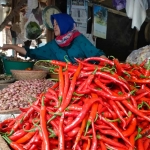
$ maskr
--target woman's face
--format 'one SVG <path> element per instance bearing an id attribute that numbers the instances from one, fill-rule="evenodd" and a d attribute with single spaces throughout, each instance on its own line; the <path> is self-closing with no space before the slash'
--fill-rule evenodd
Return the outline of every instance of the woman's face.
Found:
<path id="1" fill-rule="evenodd" d="M 60 29 L 55 19 L 54 20 L 54 32 L 55 36 L 60 36 Z"/>

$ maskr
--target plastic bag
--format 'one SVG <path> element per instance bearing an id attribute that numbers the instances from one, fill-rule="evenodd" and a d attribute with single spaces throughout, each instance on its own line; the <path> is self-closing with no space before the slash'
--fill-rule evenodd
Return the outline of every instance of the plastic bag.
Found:
<path id="1" fill-rule="evenodd" d="M 39 3 L 37 8 L 33 9 L 32 12 L 37 20 L 38 20 L 39 24 L 42 25 L 43 24 L 42 15 L 42 11 L 40 3 Z"/>
<path id="2" fill-rule="evenodd" d="M 129 63 L 134 64 L 138 64 L 142 63 L 145 59 L 150 59 L 150 46 L 148 45 L 146 46 L 141 48 L 137 50 L 132 51 L 130 55 L 127 57 L 126 62 Z"/>
<path id="3" fill-rule="evenodd" d="M 25 25 L 25 37 L 30 40 L 39 38 L 42 33 L 42 29 L 40 28 L 39 23 L 35 18 L 33 13 L 31 13 L 28 20 Z"/>
<path id="4" fill-rule="evenodd" d="M 117 10 L 121 10 L 125 8 L 126 4 L 126 0 L 113 0 L 113 6 L 116 7 Z"/>

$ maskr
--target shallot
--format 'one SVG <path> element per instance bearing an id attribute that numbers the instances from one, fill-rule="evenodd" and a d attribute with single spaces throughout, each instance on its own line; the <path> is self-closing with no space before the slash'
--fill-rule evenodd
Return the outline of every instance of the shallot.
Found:
<path id="1" fill-rule="evenodd" d="M 45 91 L 54 84 L 54 82 L 50 80 L 44 79 L 36 79 L 32 80 L 27 80 L 21 81 L 23 80 L 17 81 L 11 84 L 7 87 L 1 90 L 0 91 L 0 110 L 5 110 L 17 108 L 24 107 L 28 107 L 26 106 L 30 105 L 28 104 L 33 102 L 37 95 L 44 91 Z"/>

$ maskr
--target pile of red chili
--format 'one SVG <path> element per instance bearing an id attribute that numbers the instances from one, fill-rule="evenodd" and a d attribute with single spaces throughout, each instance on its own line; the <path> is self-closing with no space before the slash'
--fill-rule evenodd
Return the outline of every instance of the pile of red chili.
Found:
<path id="1" fill-rule="evenodd" d="M 121 63 L 116 59 L 111 60 L 104 58 L 93 57 L 81 61 L 76 59 L 78 65 L 56 61 L 51 61 L 49 62 L 57 67 L 53 70 L 59 74 L 59 81 L 45 92 L 40 94 L 35 102 L 28 108 L 21 108 L 21 114 L 15 118 L 6 120 L 0 123 L 0 131 L 2 136 L 14 150 L 52 150 L 56 149 L 61 150 L 104 150 L 108 149 L 117 150 L 132 150 L 136 149 L 141 150 L 150 150 L 150 77 L 149 63 L 144 62 L 139 65 L 132 65 L 125 63 Z M 89 61 L 100 63 L 98 65 L 89 63 Z"/>

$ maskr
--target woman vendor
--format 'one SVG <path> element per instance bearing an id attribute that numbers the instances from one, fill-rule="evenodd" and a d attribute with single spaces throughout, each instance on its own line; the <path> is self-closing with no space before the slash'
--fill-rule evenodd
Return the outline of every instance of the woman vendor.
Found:
<path id="1" fill-rule="evenodd" d="M 33 59 L 42 60 L 54 60 L 65 61 L 65 56 L 69 56 L 67 58 L 70 62 L 74 63 L 75 62 L 74 58 L 78 58 L 82 59 L 90 57 L 101 57 L 99 56 L 105 57 L 105 56 L 104 52 L 98 49 L 92 44 L 91 44 L 89 40 L 76 29 L 76 24 L 72 17 L 70 15 L 62 13 L 58 14 L 55 14 L 51 16 L 51 20 L 54 28 L 54 33 L 56 37 L 54 40 L 52 40 L 43 46 L 38 48 L 32 49 L 31 49 L 24 47 L 19 47 L 15 45 L 9 44 L 4 44 L 2 48 L 4 50 L 12 49 L 22 54 L 26 57 L 29 57 Z"/>

